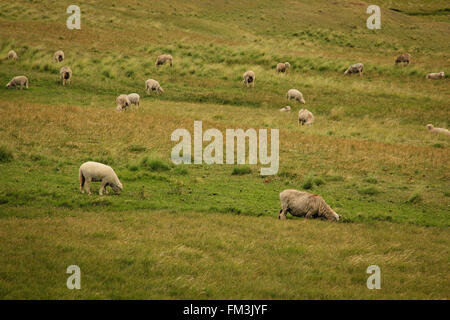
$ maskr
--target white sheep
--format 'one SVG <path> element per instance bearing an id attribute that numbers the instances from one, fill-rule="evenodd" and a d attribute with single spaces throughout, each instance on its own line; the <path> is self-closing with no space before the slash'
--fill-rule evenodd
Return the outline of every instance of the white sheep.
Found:
<path id="1" fill-rule="evenodd" d="M 346 75 L 348 74 L 359 73 L 359 74 L 361 77 L 363 72 L 364 66 L 362 63 L 358 63 L 353 65 L 352 65 L 348 67 L 348 69 L 343 73 Z"/>
<path id="2" fill-rule="evenodd" d="M 166 63 L 166 62 L 170 62 L 169 63 L 172 68 L 173 62 L 173 57 L 169 54 L 164 54 L 159 56 L 158 56 L 156 61 L 155 64 L 156 67 L 160 65 L 162 65 Z"/>
<path id="3" fill-rule="evenodd" d="M 292 189 L 288 189 L 280 192 L 281 209 L 278 216 L 279 219 L 286 219 L 287 212 L 294 216 L 309 218 L 320 218 L 335 222 L 339 221 L 339 215 L 334 211 L 331 208 L 320 196 Z"/>
<path id="4" fill-rule="evenodd" d="M 290 112 L 291 110 L 291 106 L 286 106 L 282 108 L 278 111 L 283 112 Z"/>
<path id="5" fill-rule="evenodd" d="M 153 79 L 147 79 L 145 83 L 147 94 L 150 94 L 150 91 L 155 91 L 159 94 L 163 93 L 164 91 L 160 85 L 159 82 Z"/>
<path id="6" fill-rule="evenodd" d="M 16 76 L 5 86 L 8 88 L 17 88 L 18 90 L 19 86 L 22 91 L 23 87 L 27 88 L 28 90 L 29 81 L 27 77 L 25 76 Z"/>
<path id="7" fill-rule="evenodd" d="M 410 64 L 410 60 L 411 58 L 410 54 L 406 53 L 403 53 L 397 57 L 395 61 L 396 66 L 399 62 L 400 63 L 404 62 L 409 65 Z"/>
<path id="8" fill-rule="evenodd" d="M 131 101 L 130 100 L 126 94 L 122 94 L 118 96 L 116 100 L 117 107 L 116 108 L 117 111 L 122 111 L 124 110 L 131 105 Z"/>
<path id="9" fill-rule="evenodd" d="M 426 79 L 431 79 L 435 80 L 440 79 L 444 79 L 445 77 L 445 76 L 444 72 L 440 72 L 438 73 L 431 73 L 426 75 Z"/>
<path id="10" fill-rule="evenodd" d="M 140 98 L 139 94 L 135 93 L 130 93 L 132 94 L 128 94 L 128 97 L 130 101 L 130 103 L 135 105 L 139 108 Z"/>
<path id="11" fill-rule="evenodd" d="M 284 62 L 286 63 L 278 63 L 276 67 L 277 74 L 278 73 L 283 73 L 287 72 L 287 71 L 290 67 L 291 66 L 289 62 Z"/>
<path id="12" fill-rule="evenodd" d="M 60 77 L 62 85 L 66 85 L 66 83 L 71 84 L 72 72 L 71 68 L 69 67 L 62 67 L 60 70 Z"/>
<path id="13" fill-rule="evenodd" d="M 437 128 L 435 127 L 431 124 L 427 124 L 426 127 L 428 128 L 429 132 L 434 133 L 440 133 L 448 135 L 450 135 L 450 131 L 448 129 L 442 128 Z"/>
<path id="14" fill-rule="evenodd" d="M 57 62 L 61 62 L 65 59 L 64 52 L 60 50 L 54 53 L 54 58 Z"/>
<path id="15" fill-rule="evenodd" d="M 19 58 L 17 53 L 13 50 L 11 50 L 8 52 L 7 59 L 18 60 L 18 58 Z"/>
<path id="16" fill-rule="evenodd" d="M 312 113 L 306 109 L 301 109 L 298 114 L 298 123 L 302 125 L 312 125 L 314 121 L 314 117 Z"/>
<path id="17" fill-rule="evenodd" d="M 248 87 L 250 84 L 253 88 L 254 87 L 256 76 L 255 78 L 255 73 L 252 71 L 246 71 L 243 75 L 243 82 L 246 87 Z"/>
<path id="18" fill-rule="evenodd" d="M 306 103 L 301 92 L 299 90 L 295 89 L 291 89 L 287 91 L 286 98 L 289 100 L 293 99 L 303 104 L 305 104 Z"/>
<path id="19" fill-rule="evenodd" d="M 99 192 L 102 196 L 104 191 L 107 195 L 108 193 L 107 186 L 110 186 L 116 194 L 120 194 L 123 189 L 123 186 L 118 177 L 114 171 L 111 167 L 101 163 L 90 161 L 82 164 L 79 169 L 80 190 L 82 194 L 86 190 L 91 195 L 90 186 L 91 181 L 101 181 L 101 184 Z"/>

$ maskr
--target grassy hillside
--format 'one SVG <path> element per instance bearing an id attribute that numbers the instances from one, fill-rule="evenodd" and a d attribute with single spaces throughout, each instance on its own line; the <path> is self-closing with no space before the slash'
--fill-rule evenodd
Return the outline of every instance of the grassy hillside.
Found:
<path id="1" fill-rule="evenodd" d="M 260 1 L 249 3 L 238 1 L 80 1 L 82 30 L 68 30 L 65 25 L 67 1 L 0 2 L 0 83 L 6 84 L 13 76 L 25 74 L 30 80 L 30 90 L 0 90 L 0 226 L 0 298 L 231 298 L 268 299 L 339 298 L 406 299 L 449 298 L 448 253 L 450 214 L 450 139 L 446 136 L 427 133 L 426 123 L 448 128 L 450 121 L 450 88 L 448 80 L 432 81 L 424 79 L 427 72 L 450 72 L 450 19 L 447 1 L 381 1 L 382 30 L 367 30 L 367 3 L 356 1 Z M 169 158 L 174 144 L 169 137 L 176 128 L 187 128 L 192 134 L 194 120 L 203 120 L 203 129 L 216 128 L 223 132 L 228 128 L 278 128 L 280 132 L 280 170 L 276 176 L 260 177 L 259 166 L 209 165 L 173 165 Z M 339 224 L 293 218 L 278 222 L 279 193 L 289 187 L 319 194 L 343 217 Z M 125 187 L 121 195 L 98 196 L 99 184 L 92 184 L 93 195 L 79 193 L 78 167 L 89 159 L 112 165 Z M 299 88 L 317 121 L 310 127 L 298 126 L 296 120 L 299 105 L 284 98 L 289 88 Z M 120 93 L 139 92 L 142 106 L 122 113 L 115 112 L 115 99 Z M 82 289 L 76 292 L 66 289 L 66 268 L 75 263 L 82 269 Z M 382 290 L 367 290 L 365 269 L 375 263 L 382 269 Z M 165 91 L 162 96 L 146 96 L 143 83 L 149 78 L 158 79 Z M 59 85 L 59 69 L 64 65 L 71 66 L 74 76 L 71 87 Z M 344 77 L 343 72 L 352 63 L 364 62 L 365 76 Z M 174 67 L 154 67 L 156 56 L 167 52 L 174 55 Z M 242 87 L 242 74 L 248 69 L 256 72 L 255 89 Z M 412 54 L 411 66 L 394 66 L 395 57 L 403 51 Z M 286 75 L 275 74 L 276 63 L 287 61 L 293 66 Z M 61 65 L 52 60 L 53 53 L 62 48 L 67 58 Z M 21 58 L 16 62 L 3 59 L 12 48 Z M 288 103 L 294 109 L 290 114 L 277 111 Z"/>

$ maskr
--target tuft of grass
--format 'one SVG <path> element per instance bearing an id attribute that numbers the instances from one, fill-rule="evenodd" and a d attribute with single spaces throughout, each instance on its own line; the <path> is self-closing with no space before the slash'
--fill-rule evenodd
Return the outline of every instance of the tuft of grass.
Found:
<path id="1" fill-rule="evenodd" d="M 250 174 L 251 172 L 251 170 L 249 166 L 235 166 L 232 171 L 232 175 L 241 175 Z"/>
<path id="2" fill-rule="evenodd" d="M 412 204 L 417 204 L 421 202 L 422 201 L 422 197 L 419 192 L 415 192 L 412 194 L 411 195 L 406 202 Z"/>
<path id="3" fill-rule="evenodd" d="M 308 177 L 305 181 L 303 185 L 302 184 L 302 189 L 309 190 L 313 188 L 314 186 L 314 181 L 312 177 Z"/>
<path id="4" fill-rule="evenodd" d="M 0 146 L 0 163 L 7 162 L 11 161 L 13 159 L 13 155 L 12 151 L 11 151 L 5 146 Z"/>
<path id="5" fill-rule="evenodd" d="M 188 175 L 188 170 L 185 166 L 179 165 L 175 167 L 174 172 L 175 174 L 180 175 Z"/>
<path id="6" fill-rule="evenodd" d="M 316 186 L 319 186 L 325 184 L 324 180 L 320 178 L 314 178 L 313 181 Z"/>
<path id="7" fill-rule="evenodd" d="M 367 177 L 369 178 L 365 178 L 364 181 L 368 183 L 375 184 L 379 183 L 378 182 L 378 181 L 377 179 L 372 177 Z"/>
<path id="8" fill-rule="evenodd" d="M 131 145 L 128 147 L 128 151 L 131 152 L 133 152 L 138 153 L 146 151 L 146 147 L 138 145 Z"/>
<path id="9" fill-rule="evenodd" d="M 358 190 L 359 193 L 363 195 L 376 195 L 380 193 L 380 191 L 374 187 L 369 187 L 367 188 L 363 188 Z"/>
<path id="10" fill-rule="evenodd" d="M 150 159 L 146 157 L 141 160 L 140 165 L 141 168 L 151 171 L 155 171 L 159 172 L 168 171 L 170 170 L 170 165 L 162 160 L 158 159 Z"/>

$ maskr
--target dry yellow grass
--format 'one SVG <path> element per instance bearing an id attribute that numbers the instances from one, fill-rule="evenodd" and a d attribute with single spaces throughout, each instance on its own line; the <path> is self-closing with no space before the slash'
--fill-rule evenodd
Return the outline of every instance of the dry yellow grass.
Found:
<path id="1" fill-rule="evenodd" d="M 204 214 L 198 213 L 134 212 L 92 213 L 56 210 L 52 217 L 29 219 L 3 219 L 0 237 L 3 253 L 0 258 L 3 276 L 0 285 L 3 298 L 34 298 L 38 290 L 41 298 L 152 298 L 203 299 L 219 297 L 223 299 L 404 299 L 450 299 L 449 279 L 446 275 L 448 250 L 448 232 L 440 229 L 380 223 L 369 226 L 362 225 L 331 224 L 319 221 L 288 220 L 281 222 L 269 217 L 236 217 L 232 215 Z M 71 264 L 79 265 L 82 272 L 82 290 L 74 292 L 65 288 L 66 275 L 64 270 Z M 381 267 L 382 290 L 368 290 L 366 268 L 374 263 Z M 28 286 L 17 286 L 17 277 Z M 39 251 L 39 255 L 29 253 Z"/>

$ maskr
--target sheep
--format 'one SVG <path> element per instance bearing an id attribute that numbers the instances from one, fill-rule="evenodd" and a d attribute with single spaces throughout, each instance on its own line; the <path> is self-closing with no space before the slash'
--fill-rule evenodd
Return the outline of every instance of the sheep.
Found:
<path id="1" fill-rule="evenodd" d="M 169 63 L 172 68 L 173 62 L 173 57 L 169 54 L 165 54 L 158 56 L 156 62 L 155 61 L 155 66 L 157 67 L 166 63 L 166 62 L 170 62 Z"/>
<path id="2" fill-rule="evenodd" d="M 288 62 L 284 62 L 286 63 L 278 63 L 276 67 L 277 74 L 278 73 L 283 73 L 287 72 L 287 71 L 290 67 L 290 63 Z"/>
<path id="3" fill-rule="evenodd" d="M 283 112 L 290 112 L 291 110 L 291 106 L 286 106 L 282 108 L 278 111 Z"/>
<path id="4" fill-rule="evenodd" d="M 448 129 L 442 128 L 436 128 L 431 124 L 427 124 L 426 127 L 428 128 L 429 132 L 434 133 L 442 133 L 448 135 L 450 135 L 450 131 Z"/>
<path id="5" fill-rule="evenodd" d="M 91 181 L 101 181 L 101 184 L 99 192 L 102 196 L 104 191 L 107 195 L 108 193 L 107 186 L 110 186 L 116 194 L 120 194 L 123 189 L 123 186 L 118 177 L 114 171 L 111 167 L 101 163 L 89 161 L 82 164 L 79 169 L 80 192 L 84 194 L 85 188 L 88 194 L 91 194 L 90 187 Z"/>
<path id="6" fill-rule="evenodd" d="M 301 92 L 296 89 L 291 89 L 287 91 L 286 97 L 288 100 L 293 99 L 303 104 L 305 104 L 306 103 Z"/>
<path id="7" fill-rule="evenodd" d="M 7 59 L 18 60 L 18 58 L 19 58 L 17 53 L 13 50 L 11 50 L 8 52 Z"/>
<path id="8" fill-rule="evenodd" d="M 243 82 L 246 87 L 248 87 L 250 84 L 253 88 L 254 87 L 256 76 L 255 78 L 255 73 L 252 71 L 246 71 L 243 75 Z"/>
<path id="9" fill-rule="evenodd" d="M 298 123 L 302 125 L 312 125 L 314 121 L 314 117 L 312 113 L 306 109 L 301 109 L 298 114 Z"/>
<path id="10" fill-rule="evenodd" d="M 60 77 L 62 85 L 66 86 L 66 83 L 71 84 L 72 72 L 73 71 L 69 68 L 71 67 L 62 67 L 60 70 Z"/>
<path id="11" fill-rule="evenodd" d="M 135 105 L 139 108 L 140 98 L 139 94 L 135 93 L 130 93 L 132 94 L 128 94 L 128 97 L 130 101 L 130 103 Z"/>
<path id="12" fill-rule="evenodd" d="M 130 100 L 126 94 L 122 94 L 118 96 L 116 100 L 117 107 L 116 108 L 117 111 L 121 111 L 124 110 L 131 105 L 131 101 Z"/>
<path id="13" fill-rule="evenodd" d="M 278 216 L 279 219 L 285 220 L 288 212 L 289 213 L 294 216 L 309 218 L 320 218 L 335 222 L 339 221 L 339 215 L 334 211 L 330 207 L 320 196 L 292 189 L 288 189 L 280 192 L 281 209 Z"/>
<path id="14" fill-rule="evenodd" d="M 343 73 L 346 75 L 348 74 L 359 73 L 360 76 L 362 76 L 364 65 L 362 63 L 359 63 L 352 65 L 348 67 L 348 69 Z"/>
<path id="15" fill-rule="evenodd" d="M 445 75 L 444 76 L 444 72 L 440 72 L 438 73 L 431 73 L 426 75 L 426 79 L 431 79 L 435 80 L 440 79 L 444 79 Z"/>
<path id="16" fill-rule="evenodd" d="M 57 62 L 62 62 L 64 59 L 65 58 L 64 53 L 63 51 L 59 50 L 54 53 L 54 58 L 56 61 Z"/>
<path id="17" fill-rule="evenodd" d="M 29 81 L 27 77 L 25 76 L 15 76 L 6 86 L 7 88 L 11 88 L 14 87 L 18 89 L 20 85 L 20 88 L 22 91 L 23 87 L 24 87 L 28 89 Z"/>
<path id="18" fill-rule="evenodd" d="M 163 93 L 164 91 L 160 85 L 159 82 L 153 79 L 147 79 L 145 83 L 147 94 L 150 94 L 150 91 L 155 91 L 159 94 Z"/>
<path id="19" fill-rule="evenodd" d="M 410 63 L 410 58 L 411 58 L 410 54 L 406 53 L 403 53 L 397 57 L 395 61 L 395 65 L 398 65 L 396 64 L 404 62 L 409 65 Z"/>

